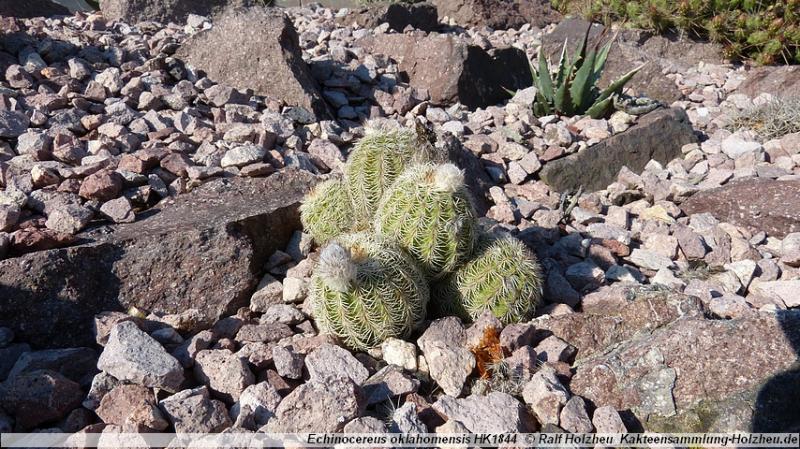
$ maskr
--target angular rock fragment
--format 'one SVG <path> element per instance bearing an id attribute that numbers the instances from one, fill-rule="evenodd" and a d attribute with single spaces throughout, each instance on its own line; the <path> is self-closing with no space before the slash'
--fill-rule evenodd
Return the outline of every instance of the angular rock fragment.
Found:
<path id="1" fill-rule="evenodd" d="M 176 433 L 215 433 L 220 432 L 228 428 L 233 424 L 223 402 L 215 400 L 211 400 L 207 387 L 202 387 L 194 389 L 181 391 L 159 402 L 160 407 L 174 427 Z"/>
<path id="2" fill-rule="evenodd" d="M 332 116 L 318 89 L 317 85 L 303 59 L 295 28 L 281 10 L 276 8 L 248 8 L 244 9 L 230 9 L 216 19 L 212 29 L 195 35 L 182 45 L 177 56 L 193 66 L 204 71 L 213 80 L 241 90 L 252 89 L 257 94 L 282 99 L 290 105 L 304 108 L 312 112 L 320 119 Z"/>
<path id="3" fill-rule="evenodd" d="M 156 341 L 137 327 L 135 323 L 127 321 L 119 323 L 113 328 L 108 341 L 98 361 L 98 368 L 121 380 L 152 388 L 159 388 L 173 392 L 178 391 L 184 380 L 184 373 L 183 368 L 177 360 L 166 352 L 164 348 Z"/>
<path id="4" fill-rule="evenodd" d="M 267 431 L 276 433 L 340 432 L 347 423 L 361 414 L 364 407 L 363 394 L 359 387 L 350 379 L 340 377 L 328 379 L 323 382 L 308 382 L 298 387 L 282 400 L 275 412 L 275 417 L 270 420 L 267 425 Z"/>
<path id="5" fill-rule="evenodd" d="M 54 421 L 63 417 L 70 411 L 80 405 L 83 395 L 79 385 L 56 372 L 47 370 L 36 370 L 19 375 L 6 381 L 1 395 L 4 408 L 15 417 L 17 428 L 24 430 L 30 430 L 42 424 Z"/>
<path id="6" fill-rule="evenodd" d="M 244 390 L 255 382 L 255 377 L 248 367 L 246 362 L 228 350 L 204 350 L 197 353 L 195 359 L 194 372 L 197 379 L 208 385 L 210 389 L 215 395 L 228 402 L 236 402 Z"/>

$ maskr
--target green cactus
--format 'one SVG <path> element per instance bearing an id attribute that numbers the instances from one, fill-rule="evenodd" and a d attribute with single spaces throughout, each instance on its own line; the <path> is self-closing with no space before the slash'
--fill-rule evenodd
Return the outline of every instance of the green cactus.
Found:
<path id="1" fill-rule="evenodd" d="M 426 163 L 412 166 L 398 178 L 379 204 L 375 221 L 375 228 L 378 233 L 396 241 L 415 258 L 429 277 L 437 279 L 458 268 L 472 253 L 476 238 L 476 216 L 471 195 L 464 183 L 463 172 L 451 163 L 438 165 Z"/>
<path id="2" fill-rule="evenodd" d="M 368 126 L 364 137 L 355 144 L 344 169 L 346 182 L 353 205 L 355 221 L 362 224 L 369 224 L 380 200 L 387 189 L 411 162 L 425 160 L 429 157 L 428 146 L 421 143 L 415 130 L 404 128 L 390 129 L 372 126 Z"/>
<path id="3" fill-rule="evenodd" d="M 580 15 L 590 20 L 602 22 L 609 26 L 616 22 L 628 28 L 643 28 L 661 32 L 672 30 L 694 37 L 699 37 L 721 44 L 724 48 L 724 55 L 728 58 L 739 60 L 746 58 L 752 59 L 761 64 L 796 64 L 800 59 L 800 41 L 794 38 L 800 27 L 800 0 L 683 0 L 679 1 L 659 0 L 552 0 L 552 4 L 563 13 Z"/>
<path id="4" fill-rule="evenodd" d="M 541 269 L 534 255 L 516 238 L 509 236 L 496 237 L 484 234 L 480 239 L 474 258 L 433 288 L 431 306 L 432 312 L 441 315 L 456 315 L 468 321 L 476 319 L 485 311 L 490 311 L 504 324 L 520 322 L 530 318 L 538 304 L 541 296 L 542 280 Z"/>
<path id="5" fill-rule="evenodd" d="M 407 254 L 385 239 L 368 233 L 343 234 L 323 249 L 319 262 L 311 280 L 310 297 L 314 317 L 321 329 L 341 338 L 346 345 L 356 350 L 365 350 L 375 346 L 390 337 L 405 338 L 420 325 L 424 318 L 429 295 L 429 289 L 423 274 Z"/>
<path id="6" fill-rule="evenodd" d="M 317 244 L 322 245 L 338 235 L 348 232 L 353 229 L 353 215 L 351 201 L 347 190 L 342 180 L 332 179 L 318 184 L 306 197 L 300 207 L 302 226 L 309 233 Z"/>

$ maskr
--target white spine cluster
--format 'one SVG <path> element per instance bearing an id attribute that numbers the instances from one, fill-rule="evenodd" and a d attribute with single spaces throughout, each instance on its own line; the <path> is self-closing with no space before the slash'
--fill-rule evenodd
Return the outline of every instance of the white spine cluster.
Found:
<path id="1" fill-rule="evenodd" d="M 394 131 L 395 132 L 403 130 L 403 127 L 398 122 L 388 119 L 369 119 L 364 126 L 364 132 L 366 136 L 376 135 Z"/>
<path id="2" fill-rule="evenodd" d="M 352 260 L 350 251 L 343 247 L 337 243 L 331 243 L 322 250 L 319 262 L 317 269 L 319 274 L 327 285 L 332 289 L 339 292 L 345 293 L 356 279 L 357 273 L 357 266 Z"/>
<path id="3" fill-rule="evenodd" d="M 463 186 L 464 182 L 464 173 L 455 165 L 451 163 L 447 163 L 436 168 L 434 183 L 436 190 L 447 192 L 455 192 Z"/>

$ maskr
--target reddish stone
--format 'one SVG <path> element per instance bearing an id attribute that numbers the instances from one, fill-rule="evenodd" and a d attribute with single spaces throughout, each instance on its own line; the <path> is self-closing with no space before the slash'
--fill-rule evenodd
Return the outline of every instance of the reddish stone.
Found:
<path id="1" fill-rule="evenodd" d="M 187 168 L 195 164 L 183 153 L 171 153 L 162 159 L 160 162 L 162 168 L 177 176 L 183 177 L 187 177 Z"/>
<path id="2" fill-rule="evenodd" d="M 670 322 L 680 316 L 695 316 L 702 315 L 703 309 L 699 299 L 683 295 L 649 294 L 641 293 L 640 286 L 617 285 L 604 287 L 585 297 L 582 302 L 583 313 L 543 317 L 532 322 L 537 332 L 537 342 L 551 335 L 556 336 L 577 348 L 576 360 L 581 360 L 603 350 L 610 345 L 620 342 L 644 330 L 654 329 Z"/>
<path id="3" fill-rule="evenodd" d="M 124 170 L 136 173 L 142 174 L 146 173 L 147 169 L 152 167 L 148 167 L 145 161 L 142 160 L 132 154 L 124 154 L 120 160 L 118 167 L 120 170 Z"/>
<path id="4" fill-rule="evenodd" d="M 107 170 L 102 170 L 85 178 L 79 192 L 80 197 L 92 200 L 104 201 L 109 201 L 118 197 L 122 191 L 124 180 L 121 175 L 115 172 Z"/>
<path id="5" fill-rule="evenodd" d="M 659 431 L 651 419 L 689 412 L 698 405 L 713 418 L 735 415 L 726 403 L 740 395 L 760 388 L 764 381 L 771 379 L 796 363 L 796 330 L 800 324 L 800 313 L 790 313 L 782 316 L 763 314 L 732 320 L 709 320 L 699 316 L 679 318 L 668 324 L 636 335 L 609 351 L 580 364 L 570 384 L 570 391 L 589 400 L 597 407 L 611 406 L 618 410 L 630 410 L 648 430 Z M 755 406 L 763 406 L 768 400 L 762 391 Z M 685 425 L 677 424 L 686 431 L 708 431 L 708 428 L 689 428 Z M 791 395 L 795 387 L 785 383 L 782 392 Z M 752 403 L 744 399 L 744 411 L 752 413 Z M 719 431 L 746 430 L 742 429 L 720 429 Z"/>
<path id="6" fill-rule="evenodd" d="M 262 267 L 277 248 L 284 248 L 299 225 L 298 204 L 317 180 L 306 172 L 295 170 L 261 179 L 239 177 L 209 182 L 185 195 L 178 196 L 155 215 L 135 223 L 115 226 L 115 233 L 105 233 L 100 229 L 80 236 L 87 239 L 87 244 L 51 251 L 44 251 L 0 262 L 0 326 L 11 327 L 25 341 L 38 346 L 70 347 L 94 344 L 90 324 L 97 311 L 134 307 L 164 314 L 176 314 L 189 309 L 198 309 L 197 327 L 204 320 L 214 321 L 247 305 L 262 275 L 253 267 Z M 59 312 L 42 314 L 41 310 L 55 310 Z M 143 189 L 139 195 L 146 196 L 147 189 Z"/>
<path id="7" fill-rule="evenodd" d="M 67 246 L 75 241 L 75 237 L 71 235 L 57 232 L 46 228 L 29 228 L 18 231 L 13 234 L 13 239 L 11 243 L 11 254 L 16 255 L 21 255 L 26 253 L 51 249 Z"/>
<path id="8" fill-rule="evenodd" d="M 78 179 L 67 179 L 58 186 L 57 191 L 77 194 L 80 190 L 81 185 L 81 181 Z"/>
<path id="9" fill-rule="evenodd" d="M 549 161 L 557 159 L 565 155 L 565 150 L 561 147 L 551 146 L 546 149 L 544 153 L 540 158 L 543 161 Z"/>
<path id="10" fill-rule="evenodd" d="M 5 383 L 5 392 L 2 400 L 4 408 L 13 414 L 16 420 L 16 427 L 22 431 L 31 429 L 41 424 L 53 421 L 62 418 L 70 411 L 80 405 L 83 395 L 79 385 L 56 372 L 47 370 L 38 370 L 16 376 Z"/>
<path id="11" fill-rule="evenodd" d="M 138 385 L 119 385 L 104 396 L 96 412 L 99 417 L 106 423 L 122 426 L 125 431 L 135 432 L 158 431 L 166 429 L 168 425 L 158 408 L 153 392 L 149 389 Z"/>
<path id="12" fill-rule="evenodd" d="M 268 163 L 256 163 L 245 166 L 240 169 L 240 175 L 248 177 L 256 177 L 267 176 L 275 172 L 275 168 Z"/>
<path id="13" fill-rule="evenodd" d="M 617 240 L 609 239 L 600 239 L 600 243 L 603 247 L 607 248 L 615 255 L 619 257 L 625 257 L 630 255 L 631 249 L 626 245 L 622 243 Z"/>

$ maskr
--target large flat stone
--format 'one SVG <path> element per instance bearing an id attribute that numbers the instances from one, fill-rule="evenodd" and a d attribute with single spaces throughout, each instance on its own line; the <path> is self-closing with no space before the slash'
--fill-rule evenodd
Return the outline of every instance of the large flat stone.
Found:
<path id="1" fill-rule="evenodd" d="M 0 16 L 25 18 L 60 15 L 69 15 L 70 11 L 65 7 L 46 0 L 0 0 Z"/>
<path id="2" fill-rule="evenodd" d="M 84 0 L 52 0 L 53 2 L 65 7 L 71 12 L 81 11 L 85 12 L 89 12 L 95 9 Z"/>
<path id="3" fill-rule="evenodd" d="M 596 407 L 611 406 L 618 410 L 630 410 L 646 430 L 655 431 L 677 430 L 695 432 L 718 431 L 748 431 L 757 419 L 765 431 L 780 431 L 782 417 L 758 417 L 751 410 L 768 411 L 769 406 L 785 402 L 782 398 L 800 398 L 800 384 L 790 382 L 798 375 L 788 375 L 797 364 L 800 347 L 800 311 L 786 311 L 775 314 L 762 313 L 734 320 L 710 320 L 694 316 L 682 317 L 652 332 L 643 332 L 603 353 L 581 362 L 570 384 L 571 391 L 591 401 Z M 686 420 L 689 415 L 695 416 L 691 427 Z M 797 417 L 796 402 L 791 416 Z M 729 419 L 741 414 L 738 420 Z"/>
<path id="4" fill-rule="evenodd" d="M 426 2 L 418 3 L 390 2 L 367 4 L 362 8 L 358 8 L 351 13 L 337 21 L 344 25 L 356 25 L 363 28 L 375 28 L 384 23 L 389 24 L 390 29 L 401 33 L 407 26 L 427 32 L 436 30 L 439 26 L 436 6 Z"/>
<path id="5" fill-rule="evenodd" d="M 759 178 L 752 178 L 734 182 L 718 188 L 703 191 L 696 194 L 681 204 L 681 208 L 687 216 L 706 212 L 712 214 L 718 220 L 749 228 L 756 231 L 764 231 L 771 236 L 782 238 L 789 233 L 800 232 L 800 181 L 782 181 Z"/>
<path id="6" fill-rule="evenodd" d="M 790 65 L 788 66 L 764 66 L 754 68 L 748 72 L 745 81 L 737 88 L 736 93 L 741 93 L 751 97 L 755 97 L 762 93 L 768 93 L 780 97 L 784 95 L 788 92 L 798 92 L 800 89 L 800 68 L 796 65 Z"/>
<path id="7" fill-rule="evenodd" d="M 479 433 L 506 433 L 525 432 L 529 426 L 530 419 L 523 404 L 509 394 L 495 391 L 485 395 L 474 394 L 462 399 L 457 399 L 447 395 L 442 396 L 432 405 L 433 409 L 450 420 L 461 422 L 470 432 Z"/>
<path id="8" fill-rule="evenodd" d="M 298 203 L 315 182 L 313 175 L 298 171 L 287 171 L 265 178 L 237 178 L 213 181 L 156 209 L 150 217 L 132 224 L 105 227 L 80 235 L 82 245 L 33 253 L 0 262 L 0 325 L 12 328 L 22 340 L 39 347 L 68 347 L 94 345 L 91 327 L 94 314 L 107 310 L 124 310 L 131 306 L 149 311 L 176 313 L 195 307 L 207 318 L 214 318 L 245 305 L 262 275 L 265 262 L 275 250 L 283 248 L 299 225 Z"/>
<path id="9" fill-rule="evenodd" d="M 456 24 L 465 27 L 489 27 L 495 29 L 503 29 L 518 28 L 528 23 L 534 26 L 542 28 L 551 23 L 557 22 L 561 18 L 561 14 L 554 10 L 548 0 L 430 0 L 438 9 L 440 18 L 447 17 L 454 20 Z"/>
<path id="10" fill-rule="evenodd" d="M 687 143 L 698 142 L 685 111 L 678 109 L 659 109 L 641 117 L 636 125 L 625 131 L 575 154 L 547 163 L 540 173 L 541 178 L 553 189 L 561 192 L 578 189 L 582 185 L 586 191 L 602 190 L 615 181 L 621 168 L 626 167 L 639 174 L 651 159 L 665 164 L 672 160 L 681 156 L 681 147 Z"/>
<path id="11" fill-rule="evenodd" d="M 318 3 L 325 7 L 334 9 L 343 8 L 354 8 L 362 5 L 361 1 L 355 0 L 319 0 L 314 3 Z M 276 0 L 274 5 L 284 7 L 299 7 L 306 6 L 309 2 L 302 0 Z"/>
<path id="12" fill-rule="evenodd" d="M 576 362 L 602 352 L 607 348 L 624 341 L 642 332 L 650 332 L 681 317 L 689 316 L 702 317 L 704 313 L 703 306 L 699 299 L 689 296 L 652 290 L 645 286 L 617 284 L 604 287 L 584 298 L 582 305 L 582 313 L 551 316 L 547 315 L 534 320 L 535 334 L 535 343 L 553 335 L 566 341 L 577 349 Z"/>
<path id="13" fill-rule="evenodd" d="M 155 21 L 165 23 L 171 22 L 184 23 L 189 14 L 195 14 L 209 16 L 219 12 L 229 6 L 237 6 L 251 4 L 250 0 L 161 0 L 157 1 L 147 0 L 100 0 L 100 7 L 104 17 L 110 20 L 120 20 L 132 24 L 144 21 Z"/>

